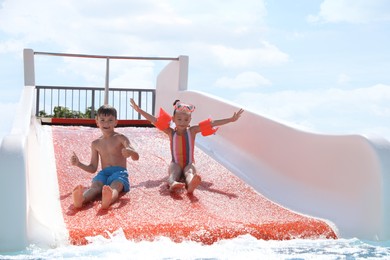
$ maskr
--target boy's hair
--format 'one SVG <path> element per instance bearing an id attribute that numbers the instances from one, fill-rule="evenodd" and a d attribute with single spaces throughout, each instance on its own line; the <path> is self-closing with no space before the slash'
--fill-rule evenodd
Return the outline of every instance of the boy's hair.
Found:
<path id="1" fill-rule="evenodd" d="M 109 105 L 103 105 L 98 109 L 97 114 L 97 116 L 102 115 L 106 115 L 104 116 L 110 115 L 114 116 L 116 120 L 117 116 L 117 110 L 113 107 Z"/>

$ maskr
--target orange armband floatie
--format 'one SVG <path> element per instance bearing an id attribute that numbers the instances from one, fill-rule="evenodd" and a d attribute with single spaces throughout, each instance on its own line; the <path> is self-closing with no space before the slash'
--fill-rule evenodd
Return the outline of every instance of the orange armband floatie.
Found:
<path id="1" fill-rule="evenodd" d="M 154 124 L 158 129 L 163 130 L 167 130 L 165 129 L 169 128 L 172 117 L 165 111 L 161 108 L 160 107 L 159 117 L 158 115 L 157 120 Z"/>
<path id="2" fill-rule="evenodd" d="M 216 128 L 213 127 L 211 123 L 211 119 L 209 118 L 199 123 L 200 130 L 202 135 L 205 136 L 211 135 L 215 133 L 218 129 L 218 127 Z"/>

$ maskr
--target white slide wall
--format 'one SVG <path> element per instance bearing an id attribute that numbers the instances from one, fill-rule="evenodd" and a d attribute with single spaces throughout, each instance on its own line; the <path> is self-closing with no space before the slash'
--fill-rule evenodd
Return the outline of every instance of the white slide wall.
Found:
<path id="1" fill-rule="evenodd" d="M 25 86 L 23 90 L 17 111 L 7 111 L 15 114 L 14 121 L 10 133 L 4 137 L 0 149 L 0 173 L 1 183 L 0 196 L 2 200 L 0 219 L 0 252 L 22 250 L 32 243 L 42 247 L 54 247 L 68 243 L 68 235 L 62 215 L 62 211 L 60 207 L 59 193 L 54 154 L 54 150 L 50 128 L 43 127 L 35 118 L 35 92 L 32 50 L 25 50 Z"/>
<path id="2" fill-rule="evenodd" d="M 2 182 L 0 193 L 2 200 L 2 205 L 0 217 L 0 251 L 11 251 L 20 250 L 32 243 L 44 247 L 54 247 L 68 243 L 68 233 L 65 226 L 60 205 L 59 192 L 52 139 L 50 127 L 43 127 L 35 118 L 34 104 L 35 96 L 35 86 L 26 86 L 23 91 L 19 106 L 11 132 L 3 140 L 0 151 L 0 171 Z"/>
<path id="3" fill-rule="evenodd" d="M 15 120 L 10 134 L 4 137 L 3 141 L 0 148 L 0 172 L 2 187 L 0 190 L 0 196 L 2 199 L 2 204 L 0 218 L 0 240 L 1 250 L 13 250 L 22 248 L 28 244 L 27 233 L 28 203 L 27 188 L 28 186 L 26 172 L 28 167 L 27 162 L 27 149 L 28 137 L 30 126 L 30 121 L 32 114 L 34 86 L 25 86 L 18 110 L 16 112 Z"/>

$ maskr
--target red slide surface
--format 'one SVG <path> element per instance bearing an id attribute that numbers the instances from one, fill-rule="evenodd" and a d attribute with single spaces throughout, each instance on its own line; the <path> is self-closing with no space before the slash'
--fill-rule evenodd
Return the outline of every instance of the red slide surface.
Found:
<path id="1" fill-rule="evenodd" d="M 101 235 L 108 238 L 107 232 L 113 232 L 121 228 L 129 240 L 151 240 L 160 236 L 170 237 L 174 241 L 190 240 L 210 244 L 222 239 L 229 239 L 245 234 L 249 234 L 259 239 L 270 240 L 282 240 L 298 238 L 337 238 L 336 234 L 328 224 L 323 221 L 298 214 L 282 207 L 267 199 L 199 149 L 195 148 L 195 159 L 198 172 L 203 180 L 192 196 L 184 192 L 174 194 L 170 193 L 166 182 L 168 166 L 171 160 L 168 137 L 154 128 L 129 127 L 117 128 L 117 131 L 125 134 L 141 156 L 139 161 L 128 160 L 128 167 L 131 189 L 107 210 L 100 210 L 100 199 L 90 203 L 81 209 L 75 209 L 72 204 L 72 189 L 79 184 L 89 187 L 95 175 L 85 172 L 69 163 L 73 151 L 83 163 L 90 163 L 90 143 L 100 135 L 100 130 L 96 128 L 75 126 L 52 126 L 53 139 L 62 211 L 72 244 L 87 244 L 86 237 Z"/>

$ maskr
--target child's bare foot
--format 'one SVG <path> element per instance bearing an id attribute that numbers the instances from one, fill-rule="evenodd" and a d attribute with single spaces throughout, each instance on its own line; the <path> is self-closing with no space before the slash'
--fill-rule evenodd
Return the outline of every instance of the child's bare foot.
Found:
<path id="1" fill-rule="evenodd" d="M 84 187 L 81 185 L 79 185 L 74 188 L 72 194 L 73 200 L 74 204 L 73 202 L 75 208 L 81 208 L 83 204 L 84 200 L 83 191 L 84 191 Z"/>
<path id="2" fill-rule="evenodd" d="M 176 182 L 176 181 L 172 183 L 169 189 L 172 192 L 174 192 L 185 188 L 185 183 L 180 182 Z"/>
<path id="3" fill-rule="evenodd" d="M 192 179 L 188 185 L 187 190 L 187 192 L 191 194 L 196 188 L 200 183 L 201 181 L 201 177 L 198 175 L 194 175 Z"/>
<path id="4" fill-rule="evenodd" d="M 104 185 L 102 189 L 102 200 L 101 209 L 108 209 L 110 206 L 112 201 L 113 191 L 111 187 L 107 185 Z"/>

